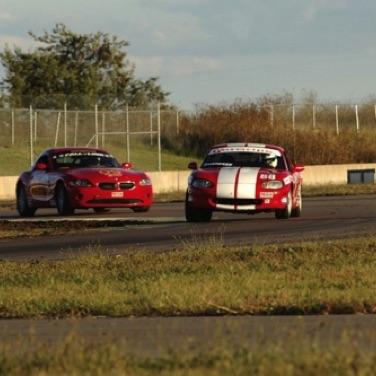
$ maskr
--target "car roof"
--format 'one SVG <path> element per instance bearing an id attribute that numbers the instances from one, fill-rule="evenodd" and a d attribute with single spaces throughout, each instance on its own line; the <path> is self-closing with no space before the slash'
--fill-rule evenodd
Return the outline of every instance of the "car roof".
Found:
<path id="1" fill-rule="evenodd" d="M 53 154 L 60 153 L 72 152 L 85 151 L 98 152 L 107 154 L 111 154 L 107 151 L 99 148 L 85 147 L 60 147 L 56 148 L 52 148 L 48 149 L 43 153 Z"/>

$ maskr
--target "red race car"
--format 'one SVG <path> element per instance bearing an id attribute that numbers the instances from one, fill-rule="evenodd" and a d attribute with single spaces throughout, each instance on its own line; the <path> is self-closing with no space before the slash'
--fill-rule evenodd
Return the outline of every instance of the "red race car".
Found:
<path id="1" fill-rule="evenodd" d="M 302 199 L 301 195 L 302 181 L 302 172 L 305 167 L 301 164 L 294 164 L 282 147 L 255 143 L 229 143 L 216 145 L 208 152 L 202 164 L 199 169 L 196 162 L 189 163 L 188 167 L 194 170 L 189 177 L 186 196 L 185 209 L 186 220 L 190 222 L 211 221 L 213 211 L 223 211 L 237 213 L 246 213 L 253 214 L 261 212 L 274 212 L 277 219 L 286 219 L 290 217 L 300 217 L 302 208 Z"/>
<path id="2" fill-rule="evenodd" d="M 144 172 L 133 170 L 130 163 L 120 164 L 113 156 L 106 151 L 98 148 L 79 147 L 50 148 L 41 154 L 29 171 L 23 172 L 18 179 L 16 186 L 17 209 L 20 215 L 26 217 L 33 216 L 38 208 L 57 208 L 59 215 L 72 215 L 76 209 L 93 209 L 97 212 L 107 211 L 111 208 L 129 208 L 136 212 L 147 212 L 153 203 L 152 181 Z"/>

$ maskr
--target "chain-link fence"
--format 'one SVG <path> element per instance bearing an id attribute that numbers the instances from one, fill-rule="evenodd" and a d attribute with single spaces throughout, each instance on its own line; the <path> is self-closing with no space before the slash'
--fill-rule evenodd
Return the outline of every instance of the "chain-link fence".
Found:
<path id="1" fill-rule="evenodd" d="M 175 109 L 161 110 L 159 106 L 152 110 L 126 109 L 119 111 L 101 111 L 96 105 L 92 111 L 70 110 L 66 104 L 60 109 L 48 110 L 31 107 L 22 109 L 0 108 L 0 147 L 6 148 L 17 147 L 23 147 L 29 149 L 30 163 L 34 161 L 38 152 L 46 148 L 64 146 L 94 146 L 117 151 L 117 157 L 124 161 L 132 161 L 133 165 L 138 165 L 138 158 L 142 157 L 138 151 L 148 149 L 151 154 L 147 157 L 153 161 L 153 166 L 146 168 L 156 171 L 164 169 L 161 162 L 162 143 L 161 139 L 174 140 L 178 137 L 182 118 L 184 118 L 185 131 L 191 127 L 199 130 L 200 122 L 200 111 L 208 111 L 212 109 L 203 107 L 194 112 L 186 112 Z M 360 132 L 364 130 L 376 130 L 376 105 L 367 103 L 362 105 L 346 104 L 298 104 L 268 105 L 258 106 L 258 112 L 261 119 L 260 124 L 268 120 L 269 125 L 278 124 L 290 130 L 303 129 L 316 129 L 340 132 L 345 130 L 352 129 Z M 213 115 L 213 130 L 216 125 L 216 119 Z M 244 106 L 238 110 L 244 110 Z"/>
<path id="2" fill-rule="evenodd" d="M 122 160 L 132 161 L 132 150 L 147 148 L 153 152 L 154 170 L 161 170 L 161 135 L 167 136 L 178 133 L 178 119 L 179 113 L 175 111 L 161 111 L 158 106 L 155 110 L 142 111 L 138 110 L 126 111 L 100 111 L 96 108 L 92 111 L 70 111 L 65 107 L 60 110 L 53 110 L 35 109 L 31 107 L 27 109 L 0 109 L 0 146 L 5 148 L 16 147 L 30 148 L 30 164 L 34 161 L 38 150 L 46 148 L 68 146 L 86 146 L 115 149 L 120 152 Z"/>

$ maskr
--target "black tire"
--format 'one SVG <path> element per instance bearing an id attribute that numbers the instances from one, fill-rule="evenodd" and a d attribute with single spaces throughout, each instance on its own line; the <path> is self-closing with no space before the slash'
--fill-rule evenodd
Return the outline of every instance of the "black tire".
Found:
<path id="1" fill-rule="evenodd" d="M 93 208 L 94 212 L 99 213 L 103 213 L 108 212 L 111 210 L 108 208 Z"/>
<path id="2" fill-rule="evenodd" d="M 212 218 L 212 210 L 204 209 L 197 209 L 192 207 L 188 201 L 188 195 L 186 196 L 185 205 L 185 211 L 186 221 L 189 222 L 209 222 Z"/>
<path id="3" fill-rule="evenodd" d="M 302 212 L 302 197 L 300 197 L 299 200 L 299 204 L 296 208 L 292 209 L 291 213 L 291 217 L 300 217 Z"/>
<path id="4" fill-rule="evenodd" d="M 275 218 L 278 219 L 287 219 L 291 217 L 292 209 L 292 198 L 291 189 L 288 194 L 287 200 L 287 204 L 285 208 L 283 209 L 276 209 L 275 212 Z"/>
<path id="5" fill-rule="evenodd" d="M 148 212 L 150 208 L 151 207 L 135 207 L 131 209 L 136 213 L 144 212 Z"/>
<path id="6" fill-rule="evenodd" d="M 60 215 L 64 216 L 73 214 L 75 210 L 70 204 L 68 195 L 66 190 L 63 184 L 59 184 L 56 188 L 56 205 L 59 216 Z"/>
<path id="7" fill-rule="evenodd" d="M 27 199 L 26 191 L 24 186 L 20 184 L 17 188 L 17 199 L 16 197 L 17 203 L 17 209 L 19 214 L 23 217 L 32 217 L 35 213 L 37 209 L 29 206 Z"/>

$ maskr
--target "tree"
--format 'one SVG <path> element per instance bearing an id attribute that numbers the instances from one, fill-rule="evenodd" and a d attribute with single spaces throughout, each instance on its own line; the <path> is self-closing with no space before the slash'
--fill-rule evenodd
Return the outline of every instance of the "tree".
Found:
<path id="1" fill-rule="evenodd" d="M 127 58 L 124 48 L 129 46 L 129 42 L 125 41 L 101 32 L 94 34 L 75 34 L 64 25 L 60 23 L 55 26 L 51 34 L 45 31 L 42 36 L 37 36 L 32 31 L 28 34 L 41 45 L 33 52 L 26 53 L 15 47 L 13 51 L 7 46 L 0 54 L 0 58 L 6 73 L 5 82 L 12 105 L 27 107 L 31 104 L 40 108 L 52 108 L 61 107 L 65 103 L 72 107 L 83 109 L 92 108 L 94 104 L 98 104 L 101 109 L 113 110 L 124 107 L 126 103 L 132 107 L 146 107 L 158 102 L 165 104 L 169 93 L 163 91 L 158 82 L 158 78 L 153 77 L 145 81 L 135 78 L 134 73 L 135 67 Z"/>

